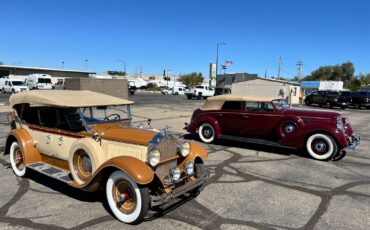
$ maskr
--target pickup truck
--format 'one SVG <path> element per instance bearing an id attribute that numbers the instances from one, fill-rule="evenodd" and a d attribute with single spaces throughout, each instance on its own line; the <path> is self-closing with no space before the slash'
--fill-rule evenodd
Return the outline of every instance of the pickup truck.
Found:
<path id="1" fill-rule="evenodd" d="M 330 108 L 336 107 L 340 107 L 341 109 L 345 109 L 351 102 L 344 97 L 340 97 L 342 96 L 337 91 L 323 90 L 318 90 L 320 91 L 315 91 L 313 92 L 305 98 L 305 103 L 306 105 L 317 104 L 320 106 L 327 106 Z"/>
<path id="2" fill-rule="evenodd" d="M 189 89 L 190 90 L 185 91 L 185 94 L 189 100 L 194 98 L 201 99 L 201 98 L 206 99 L 209 97 L 214 96 L 214 89 L 209 88 L 211 87 L 200 85 L 194 87 Z"/>
<path id="3" fill-rule="evenodd" d="M 369 109 L 370 107 L 370 91 L 356 91 L 351 93 L 352 101 L 352 103 L 355 109 L 359 109 L 363 107 L 364 107 L 367 109 Z"/>

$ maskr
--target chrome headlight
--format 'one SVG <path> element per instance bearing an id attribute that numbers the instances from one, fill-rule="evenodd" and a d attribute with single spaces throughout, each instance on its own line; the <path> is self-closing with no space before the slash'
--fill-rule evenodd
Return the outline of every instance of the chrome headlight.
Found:
<path id="1" fill-rule="evenodd" d="M 186 157 L 190 152 L 190 144 L 189 142 L 185 142 L 181 144 L 179 144 L 178 149 L 179 153 L 184 157 Z"/>
<path id="2" fill-rule="evenodd" d="M 186 174 L 188 175 L 192 175 L 194 172 L 194 164 L 191 162 L 187 163 L 185 165 Z"/>
<path id="3" fill-rule="evenodd" d="M 181 172 L 179 168 L 177 167 L 172 169 L 171 168 L 170 174 L 172 178 L 173 182 L 174 181 L 180 180 L 179 179 L 181 175 Z"/>
<path id="4" fill-rule="evenodd" d="M 154 149 L 156 150 L 150 151 L 147 155 L 147 160 L 150 165 L 154 167 L 160 162 L 160 154 L 159 150 L 158 150 Z"/>

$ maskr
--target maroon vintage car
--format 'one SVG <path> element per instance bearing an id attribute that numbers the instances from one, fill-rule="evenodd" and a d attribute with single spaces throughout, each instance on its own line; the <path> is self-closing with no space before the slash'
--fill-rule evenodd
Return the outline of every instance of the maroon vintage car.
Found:
<path id="1" fill-rule="evenodd" d="M 200 109 L 195 110 L 192 116 L 190 124 L 186 124 L 185 129 L 192 134 L 197 134 L 202 142 L 209 143 L 214 141 L 218 138 L 250 142 L 268 145 L 298 149 L 305 148 L 310 155 L 315 159 L 320 160 L 340 159 L 344 157 L 346 153 L 346 149 L 354 149 L 360 142 L 360 138 L 356 136 L 347 118 L 343 117 L 337 112 L 330 112 L 294 109 L 290 108 L 286 101 L 281 99 L 262 98 L 258 98 L 230 95 L 222 95 L 209 98 Z"/>

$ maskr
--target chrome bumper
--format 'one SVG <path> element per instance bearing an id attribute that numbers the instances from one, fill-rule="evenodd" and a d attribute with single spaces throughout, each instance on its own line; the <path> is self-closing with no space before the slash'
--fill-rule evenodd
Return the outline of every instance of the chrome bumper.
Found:
<path id="1" fill-rule="evenodd" d="M 352 136 L 348 138 L 348 143 L 349 143 L 347 147 L 347 149 L 354 150 L 360 143 L 360 136 L 352 135 Z"/>
<path id="2" fill-rule="evenodd" d="M 171 192 L 156 196 L 151 196 L 151 207 L 159 206 L 164 204 L 174 199 L 179 196 L 184 194 L 198 187 L 200 187 L 199 191 L 200 190 L 202 190 L 209 176 L 209 174 L 208 170 L 206 170 L 206 174 L 194 181 L 190 182 L 187 183 L 172 190 Z"/>

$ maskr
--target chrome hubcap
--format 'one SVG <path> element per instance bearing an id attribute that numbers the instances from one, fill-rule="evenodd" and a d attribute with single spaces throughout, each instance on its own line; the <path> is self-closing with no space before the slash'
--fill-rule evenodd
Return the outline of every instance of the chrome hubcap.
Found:
<path id="1" fill-rule="evenodd" d="M 326 143 L 322 141 L 318 141 L 316 142 L 315 142 L 314 146 L 316 151 L 321 152 L 325 151 L 326 149 Z"/>

